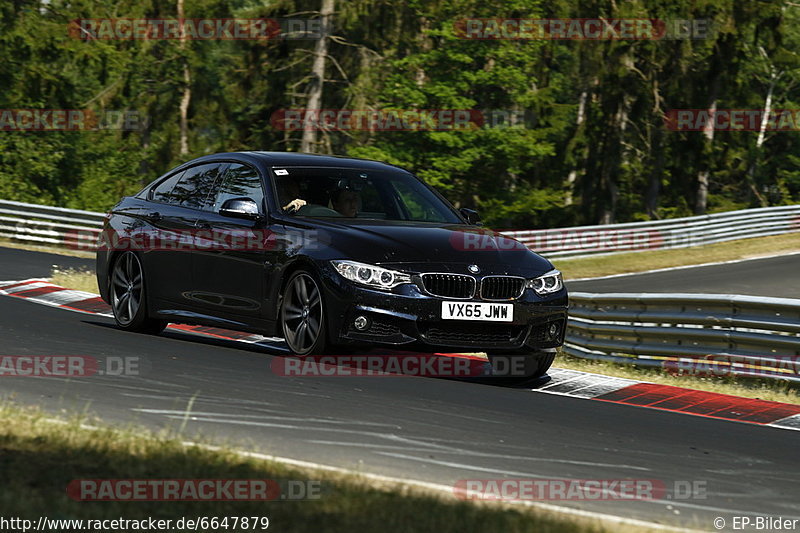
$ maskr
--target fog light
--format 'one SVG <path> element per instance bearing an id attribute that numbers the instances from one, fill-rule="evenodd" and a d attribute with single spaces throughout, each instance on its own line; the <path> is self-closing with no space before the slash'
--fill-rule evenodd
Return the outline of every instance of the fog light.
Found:
<path id="1" fill-rule="evenodd" d="M 354 326 L 357 330 L 362 331 L 368 328 L 369 322 L 368 318 L 364 316 L 359 316 L 355 319 L 354 324 Z"/>
<path id="2" fill-rule="evenodd" d="M 552 323 L 549 328 L 549 336 L 550 338 L 554 338 L 557 336 L 559 329 L 557 324 L 553 323 Z"/>

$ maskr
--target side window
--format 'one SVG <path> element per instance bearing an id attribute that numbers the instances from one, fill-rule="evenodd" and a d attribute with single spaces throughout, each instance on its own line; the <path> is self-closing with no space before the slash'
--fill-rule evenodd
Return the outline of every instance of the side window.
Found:
<path id="1" fill-rule="evenodd" d="M 261 182 L 261 178 L 256 170 L 248 166 L 234 163 L 230 165 L 222 181 L 221 187 L 218 188 L 213 204 L 209 206 L 211 211 L 218 212 L 222 205 L 228 199 L 245 197 L 250 198 L 256 202 L 260 208 L 263 204 L 264 195 Z"/>
<path id="2" fill-rule="evenodd" d="M 170 203 L 170 194 L 175 185 L 185 172 L 186 171 L 179 172 L 163 181 L 154 188 L 151 193 L 151 199 L 156 202 L 166 203 Z"/>
<path id="3" fill-rule="evenodd" d="M 170 203 L 190 208 L 198 209 L 202 207 L 206 201 L 213 188 L 215 183 L 228 164 L 214 163 L 196 166 L 187 169 L 170 193 Z"/>

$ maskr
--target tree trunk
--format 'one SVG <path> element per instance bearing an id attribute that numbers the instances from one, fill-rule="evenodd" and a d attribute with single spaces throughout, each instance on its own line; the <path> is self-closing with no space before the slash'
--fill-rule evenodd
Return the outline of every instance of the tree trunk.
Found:
<path id="1" fill-rule="evenodd" d="M 311 79 L 308 92 L 308 100 L 306 106 L 306 115 L 319 112 L 321 108 L 328 50 L 331 19 L 335 8 L 335 0 L 322 0 L 321 15 L 321 34 L 315 45 L 314 56 L 311 73 Z M 314 152 L 317 142 L 317 131 L 309 125 L 303 128 L 303 134 L 301 142 L 301 152 Z"/>
<path id="2" fill-rule="evenodd" d="M 658 200 L 663 172 L 664 162 L 663 135 L 663 127 L 658 126 L 654 128 L 654 136 L 653 145 L 651 153 L 655 153 L 655 157 L 649 177 L 645 200 L 645 204 L 648 215 L 651 219 L 659 219 L 657 212 L 658 204 Z"/>
<path id="3" fill-rule="evenodd" d="M 431 50 L 432 44 L 426 32 L 430 27 L 430 23 L 428 17 L 420 17 L 419 21 L 420 25 L 419 39 L 421 43 L 420 48 L 422 51 L 426 52 Z M 415 81 L 418 87 L 423 87 L 427 78 L 426 72 L 422 66 L 418 66 L 415 75 Z"/>
<path id="4" fill-rule="evenodd" d="M 614 150 L 610 152 L 606 158 L 602 167 L 603 171 L 602 176 L 606 196 L 599 224 L 610 224 L 615 222 L 620 190 L 618 179 L 628 167 L 628 163 L 630 156 L 630 149 L 626 140 L 628 119 L 633 98 L 627 93 L 623 93 L 620 98 L 617 111 L 613 119 L 612 131 L 616 132 L 612 135 Z M 633 67 L 633 60 L 629 54 L 622 58 L 622 64 L 629 68 Z"/>
<path id="5" fill-rule="evenodd" d="M 765 140 L 765 133 L 769 116 L 771 112 L 774 89 L 779 75 L 773 71 L 771 75 L 764 107 L 764 113 L 759 128 L 759 132 L 754 152 L 747 173 L 747 184 L 757 199 L 761 207 L 765 207 L 769 204 L 766 199 L 760 192 L 756 183 L 755 178 L 756 167 L 760 159 L 760 154 L 762 146 Z"/>
<path id="6" fill-rule="evenodd" d="M 697 176 L 697 185 L 695 197 L 695 215 L 705 215 L 707 208 L 708 190 L 709 184 L 710 168 L 708 163 L 703 161 Z M 714 118 L 717 108 L 716 91 L 714 91 L 714 96 L 708 109 L 709 115 L 709 120 L 704 129 L 705 142 L 702 157 L 706 159 L 710 153 L 713 146 L 714 134 Z"/>
<path id="7" fill-rule="evenodd" d="M 180 116 L 179 127 L 180 142 L 179 155 L 184 156 L 189 154 L 188 139 L 188 112 L 191 99 L 191 75 L 187 58 L 185 54 L 186 46 L 186 37 L 183 23 L 184 15 L 184 0 L 177 0 L 177 14 L 180 25 L 180 34 L 179 47 L 182 53 L 183 73 L 183 92 L 181 98 L 179 109 Z"/>
<path id="8" fill-rule="evenodd" d="M 575 184 L 577 177 L 577 163 L 574 164 L 565 181 L 565 188 L 564 205 L 569 206 L 573 204 L 573 197 Z M 585 119 L 585 108 L 588 95 L 588 91 L 584 89 L 581 93 L 579 99 L 578 111 L 576 121 L 576 136 L 580 135 L 581 131 L 581 127 Z"/>
<path id="9" fill-rule="evenodd" d="M 647 131 L 647 142 L 648 158 L 651 167 L 648 179 L 647 188 L 645 194 L 645 208 L 651 220 L 656 220 L 660 218 L 657 212 L 665 159 L 664 152 L 664 129 L 663 122 L 664 116 L 663 101 L 660 84 L 657 78 L 658 74 L 652 71 L 653 115 L 653 120 L 648 122 Z"/>
<path id="10" fill-rule="evenodd" d="M 147 119 L 143 127 L 141 138 L 141 144 L 142 154 L 145 156 L 140 160 L 139 169 L 140 178 L 139 179 L 141 185 L 144 186 L 148 180 L 150 170 L 148 152 L 150 147 L 151 137 L 151 133 L 150 129 L 151 127 L 149 119 Z"/>

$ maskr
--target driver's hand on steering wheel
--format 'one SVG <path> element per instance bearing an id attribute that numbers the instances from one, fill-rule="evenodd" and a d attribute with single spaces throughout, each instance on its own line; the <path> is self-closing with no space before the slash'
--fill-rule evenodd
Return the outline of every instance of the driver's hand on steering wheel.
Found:
<path id="1" fill-rule="evenodd" d="M 287 212 L 295 212 L 308 203 L 304 200 L 300 199 L 295 199 L 285 205 L 282 209 Z"/>

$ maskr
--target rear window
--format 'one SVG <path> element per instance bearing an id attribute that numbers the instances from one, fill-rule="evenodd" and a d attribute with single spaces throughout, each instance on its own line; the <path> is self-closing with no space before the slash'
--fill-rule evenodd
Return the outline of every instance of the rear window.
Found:
<path id="1" fill-rule="evenodd" d="M 189 168 L 170 177 L 156 186 L 152 191 L 151 197 L 153 201 L 197 209 L 201 208 L 211 194 L 218 179 L 227 166 L 227 163 L 209 163 Z"/>
<path id="2" fill-rule="evenodd" d="M 192 167 L 186 170 L 181 178 L 170 193 L 171 203 L 185 207 L 197 209 L 201 208 L 213 190 L 214 186 L 227 164 L 212 163 Z"/>
<path id="3" fill-rule="evenodd" d="M 164 203 L 170 203 L 170 194 L 175 185 L 183 175 L 185 171 L 183 172 L 179 172 L 163 181 L 154 188 L 152 190 L 150 197 L 153 201 Z"/>

